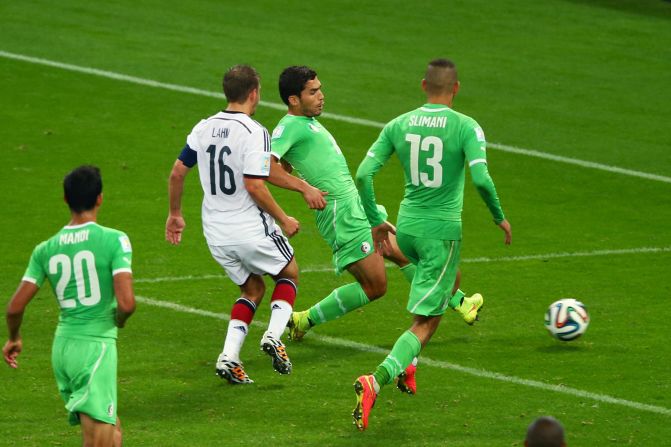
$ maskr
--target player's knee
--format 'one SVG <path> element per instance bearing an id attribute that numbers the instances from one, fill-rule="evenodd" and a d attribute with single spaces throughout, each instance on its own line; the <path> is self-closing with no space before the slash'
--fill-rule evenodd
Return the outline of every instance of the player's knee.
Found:
<path id="1" fill-rule="evenodd" d="M 363 286 L 364 291 L 367 295 L 368 299 L 372 301 L 382 297 L 386 292 L 387 286 L 386 281 L 377 281 Z"/>

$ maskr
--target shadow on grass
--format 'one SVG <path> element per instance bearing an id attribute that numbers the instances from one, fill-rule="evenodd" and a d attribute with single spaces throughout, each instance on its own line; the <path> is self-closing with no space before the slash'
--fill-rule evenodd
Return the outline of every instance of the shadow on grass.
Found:
<path id="1" fill-rule="evenodd" d="M 581 4 L 592 7 L 616 10 L 621 12 L 665 19 L 671 19 L 671 0 L 563 0 L 572 3 Z"/>

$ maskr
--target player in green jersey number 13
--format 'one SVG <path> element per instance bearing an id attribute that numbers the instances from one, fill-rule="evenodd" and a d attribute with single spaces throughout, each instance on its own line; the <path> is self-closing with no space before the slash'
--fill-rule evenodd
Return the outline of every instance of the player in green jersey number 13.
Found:
<path id="1" fill-rule="evenodd" d="M 474 184 L 488 207 L 496 224 L 505 232 L 505 244 L 511 244 L 511 228 L 502 211 L 493 182 L 488 174 L 484 133 L 475 120 L 451 109 L 453 100 L 459 88 L 456 67 L 450 60 L 436 59 L 429 64 L 421 85 L 427 96 L 427 104 L 398 117 L 386 125 L 360 165 L 356 177 L 365 210 L 371 224 L 376 248 L 387 243 L 389 235 L 395 231 L 380 215 L 376 206 L 372 178 L 394 153 L 401 163 L 405 179 L 405 194 L 400 206 L 396 235 L 401 251 L 418 267 L 412 282 L 407 308 L 413 316 L 413 324 L 395 343 L 390 353 L 373 374 L 360 376 L 354 384 L 357 400 L 353 415 L 355 425 L 362 431 L 367 427 L 370 411 L 381 388 L 403 372 L 419 354 L 434 333 L 450 301 L 450 295 L 458 270 L 461 240 L 461 217 L 465 171 L 464 164 L 468 162 Z"/>
<path id="2" fill-rule="evenodd" d="M 120 422 L 117 416 L 117 353 L 116 348 L 117 328 L 123 327 L 135 308 L 131 269 L 132 251 L 129 238 L 122 232 L 96 224 L 97 212 L 102 203 L 102 182 L 98 168 L 91 166 L 81 166 L 68 174 L 63 181 L 65 199 L 71 211 L 71 221 L 55 235 L 35 248 L 24 276 L 7 309 L 8 340 L 3 347 L 4 360 L 12 368 L 18 368 L 17 358 L 22 349 L 22 340 L 19 332 L 25 308 L 47 278 L 51 284 L 60 307 L 60 315 L 52 347 L 52 364 L 58 388 L 69 414 L 71 425 L 81 424 L 84 446 L 119 447 L 122 442 Z"/>

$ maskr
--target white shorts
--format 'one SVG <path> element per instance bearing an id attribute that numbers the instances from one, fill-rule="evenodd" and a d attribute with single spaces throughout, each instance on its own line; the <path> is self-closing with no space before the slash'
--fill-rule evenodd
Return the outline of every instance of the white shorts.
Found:
<path id="1" fill-rule="evenodd" d="M 260 240 L 250 241 L 234 245 L 216 246 L 208 245 L 211 253 L 214 258 L 224 269 L 231 280 L 239 286 L 244 284 L 252 273 L 260 275 L 266 274 L 276 275 L 293 259 L 294 251 L 286 237 L 276 232 Z"/>

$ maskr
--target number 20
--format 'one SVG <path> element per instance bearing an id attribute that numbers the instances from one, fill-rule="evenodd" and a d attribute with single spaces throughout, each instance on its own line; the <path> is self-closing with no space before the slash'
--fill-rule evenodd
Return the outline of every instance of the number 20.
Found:
<path id="1" fill-rule="evenodd" d="M 64 295 L 66 286 L 70 281 L 72 270 L 74 270 L 77 292 L 77 298 L 82 305 L 87 306 L 92 306 L 98 303 L 101 299 L 101 295 L 99 281 L 95 265 L 95 259 L 94 255 L 91 251 L 86 250 L 76 253 L 72 260 L 67 256 L 63 254 L 59 254 L 50 258 L 49 263 L 49 274 L 57 274 L 60 266 L 61 276 L 56 285 L 55 290 L 59 303 L 62 308 L 74 308 L 77 304 L 74 299 L 65 299 Z M 86 296 L 86 287 L 83 269 L 84 262 L 86 265 L 87 274 L 90 288 L 90 296 Z"/>

